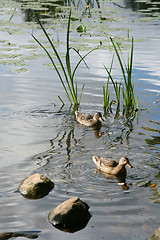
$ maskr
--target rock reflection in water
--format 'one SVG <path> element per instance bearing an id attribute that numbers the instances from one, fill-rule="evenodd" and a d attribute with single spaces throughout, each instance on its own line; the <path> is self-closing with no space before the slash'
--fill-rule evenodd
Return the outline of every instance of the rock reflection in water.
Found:
<path id="1" fill-rule="evenodd" d="M 59 224 L 60 225 L 55 225 L 54 227 L 64 232 L 73 233 L 81 230 L 85 228 L 87 225 L 90 219 L 86 219 L 86 220 L 77 225 L 71 226 L 67 226 Z"/>

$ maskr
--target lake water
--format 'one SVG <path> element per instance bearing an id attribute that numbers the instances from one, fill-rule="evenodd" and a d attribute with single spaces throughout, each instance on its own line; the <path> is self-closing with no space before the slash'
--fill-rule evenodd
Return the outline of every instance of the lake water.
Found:
<path id="1" fill-rule="evenodd" d="M 56 73 L 51 67 L 44 65 L 49 63 L 48 59 L 34 41 L 31 35 L 32 33 L 39 38 L 44 40 L 41 30 L 24 22 L 30 12 L 24 9 L 25 0 L 21 2 L 9 0 L 7 5 L 6 1 L 1 1 L 0 20 L 0 47 L 1 51 L 0 72 L 0 158 L 1 164 L 0 173 L 0 226 L 1 232 L 29 231 L 38 233 L 38 239 L 82 239 L 87 240 L 92 239 L 145 240 L 159 227 L 160 179 L 160 103 L 155 101 L 160 99 L 160 95 L 157 95 L 160 90 L 160 50 L 159 46 L 160 40 L 160 14 L 159 3 L 148 4 L 132 1 L 118 1 L 117 3 L 91 2 L 90 10 L 92 14 L 89 19 L 84 13 L 81 23 L 72 23 L 71 39 L 73 44 L 80 38 L 74 27 L 82 24 L 86 25 L 88 30 L 87 34 L 81 36 L 81 42 L 85 49 L 93 47 L 100 41 L 106 41 L 106 36 L 115 36 L 119 39 L 127 36 L 127 28 L 131 29 L 129 34 L 135 38 L 134 53 L 133 78 L 135 82 L 135 93 L 139 98 L 139 104 L 141 108 L 148 108 L 148 111 L 139 111 L 134 120 L 127 119 L 121 115 L 115 118 L 115 114 L 105 115 L 105 121 L 100 130 L 101 134 L 93 129 L 80 126 L 76 123 L 74 114 L 68 103 L 64 92 Z M 81 86 L 85 80 L 87 80 L 80 107 L 80 111 L 93 113 L 97 111 L 103 112 L 103 104 L 102 87 L 106 82 L 107 76 L 103 65 L 110 66 L 111 57 L 107 49 L 99 49 L 90 54 L 86 59 L 89 69 L 82 63 L 77 72 L 76 78 Z M 87 226 L 82 230 L 72 234 L 60 231 L 52 226 L 47 219 L 48 213 L 59 204 L 72 196 L 78 196 L 89 205 L 92 216 Z M 134 169 L 127 169 L 128 173 L 126 181 L 129 185 L 129 189 L 123 190 L 115 178 L 109 178 L 96 171 L 96 167 L 92 160 L 92 155 L 100 155 L 118 160 L 122 155 L 127 155 Z M 17 190 L 21 180 L 34 173 L 39 173 L 49 177 L 55 184 L 54 189 L 44 198 L 37 200 L 28 200 L 22 197 Z M 63 55 L 66 32 L 66 21 L 53 26 L 49 25 L 48 30 L 59 42 L 55 43 Z M 97 30 L 97 15 L 101 9 L 102 17 L 114 18 L 98 24 L 104 30 Z M 114 65 L 114 75 L 116 79 L 121 79 L 121 73 L 118 64 Z M 82 0 L 76 13 L 72 11 L 74 15 L 84 12 L 86 5 Z M 62 109 L 58 96 L 65 100 L 66 104 Z M 79 58 L 73 53 L 73 64 Z M 102 36 L 96 35 L 97 31 L 101 31 Z M 88 44 L 90 38 L 95 40 Z M 10 59 L 16 61 L 9 64 Z M 60 26 L 60 32 L 56 27 Z M 89 28 L 93 24 L 94 28 Z M 32 59 L 33 55 L 37 59 Z M 12 19 L 8 21 L 12 15 Z"/>

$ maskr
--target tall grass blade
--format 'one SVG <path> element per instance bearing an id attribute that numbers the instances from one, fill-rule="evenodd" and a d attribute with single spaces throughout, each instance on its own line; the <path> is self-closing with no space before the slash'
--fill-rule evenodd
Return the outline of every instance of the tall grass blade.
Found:
<path id="1" fill-rule="evenodd" d="M 44 28 L 38 17 L 37 16 L 37 20 L 46 37 L 50 44 L 58 60 L 61 67 L 63 73 L 65 77 L 66 82 L 71 96 L 74 101 L 74 96 L 69 82 L 65 68 L 57 51 L 53 43 L 48 34 Z M 69 92 L 67 95 L 68 98 L 69 94 Z"/>
<path id="2" fill-rule="evenodd" d="M 53 43 L 53 42 L 46 31 L 38 17 L 39 16 L 36 16 L 39 24 L 51 47 L 55 56 L 55 57 L 60 65 L 61 70 L 60 72 L 56 64 L 48 50 L 40 43 L 37 38 L 32 35 L 33 37 L 46 53 L 55 69 L 61 82 L 67 96 L 71 104 L 71 106 L 73 102 L 77 107 L 80 103 L 82 95 L 83 90 L 86 83 L 86 81 L 83 85 L 78 100 L 78 91 L 77 82 L 75 79 L 75 74 L 82 60 L 88 69 L 88 66 L 85 61 L 84 59 L 93 51 L 98 48 L 93 49 L 87 53 L 82 57 L 78 51 L 74 48 L 70 47 L 70 34 L 71 14 L 71 9 L 69 12 L 68 24 L 67 26 L 66 45 L 65 64 L 63 64 L 62 59 L 56 49 Z M 79 55 L 80 59 L 76 65 L 75 66 L 72 73 L 71 65 L 70 50 L 73 49 Z M 60 97 L 58 98 L 64 103 Z"/>
<path id="3" fill-rule="evenodd" d="M 70 27 L 71 13 L 71 9 L 70 9 L 68 21 L 67 31 L 67 35 L 66 48 L 66 63 L 69 77 L 71 80 L 71 70 L 70 59 L 69 50 L 70 52 L 69 39 L 69 35 Z"/>
<path id="4" fill-rule="evenodd" d="M 75 90 L 74 83 L 71 72 L 71 68 L 70 55 L 70 51 L 71 47 L 70 49 L 69 36 L 70 27 L 71 17 L 71 9 L 70 9 L 68 21 L 67 30 L 67 34 L 66 49 L 66 65 L 68 73 L 68 74 L 70 81 L 71 90 L 72 94 L 72 98 L 74 102 L 74 104 L 78 104 L 77 99 L 77 95 Z"/>
<path id="5" fill-rule="evenodd" d="M 67 75 L 64 67 L 59 55 L 54 45 L 53 44 L 53 43 L 45 29 L 42 24 L 38 17 L 37 18 L 38 22 L 45 35 L 49 42 L 52 48 L 53 49 L 56 56 L 60 64 L 66 79 L 67 79 Z"/>
<path id="6" fill-rule="evenodd" d="M 118 83 L 117 82 L 114 82 L 114 81 L 109 70 L 105 67 L 107 66 L 104 66 L 106 71 L 107 71 L 108 74 L 110 79 L 112 82 L 116 96 L 117 101 L 117 105 L 120 106 L 120 85 L 119 87 L 118 89 Z M 120 84 L 121 86 L 121 83 L 119 83 Z"/>
<path id="7" fill-rule="evenodd" d="M 33 34 L 32 36 L 35 40 L 41 47 L 46 53 L 51 61 L 57 73 L 62 84 L 64 89 L 71 104 L 72 104 L 72 102 L 67 90 L 63 80 L 59 71 L 54 61 L 53 60 L 53 59 L 50 54 L 47 50 L 39 41 Z"/>
<path id="8" fill-rule="evenodd" d="M 81 99 L 84 87 L 85 87 L 86 81 L 85 81 L 81 89 L 81 90 L 79 98 L 79 104 L 81 101 Z"/>
<path id="9" fill-rule="evenodd" d="M 61 97 L 59 95 L 58 97 L 62 104 L 63 107 L 65 104 Z"/>
<path id="10" fill-rule="evenodd" d="M 122 50 L 117 42 L 116 44 L 112 38 L 110 38 L 110 40 L 113 46 L 113 48 L 118 60 L 122 74 L 123 80 L 124 80 L 124 84 L 120 83 L 122 82 L 119 83 L 113 79 L 109 70 L 105 67 L 105 71 L 106 70 L 111 81 L 113 86 L 117 101 L 117 109 L 116 113 L 120 112 L 119 111 L 120 105 L 121 98 L 120 100 L 121 91 L 122 91 L 123 103 L 123 113 L 127 115 L 125 116 L 130 116 L 133 114 L 133 110 L 135 110 L 136 111 L 138 107 L 138 100 L 137 103 L 137 108 L 134 94 L 134 83 L 132 83 L 132 78 L 131 80 L 132 75 L 133 61 L 133 55 L 134 41 L 132 36 L 131 43 L 131 50 L 128 49 L 128 56 L 127 63 L 125 62 L 122 51 Z M 106 106 L 106 90 L 103 86 L 104 103 Z M 129 34 L 128 36 L 128 41 L 129 39 Z"/>
<path id="11" fill-rule="evenodd" d="M 81 55 L 79 52 L 80 51 L 72 47 L 71 49 L 73 49 L 77 54 L 80 58 L 83 58 Z M 83 60 L 83 61 L 87 68 L 89 69 L 88 65 L 87 64 L 84 59 Z M 92 51 L 95 50 L 94 48 Z"/>
<path id="12" fill-rule="evenodd" d="M 125 83 L 127 82 L 126 79 L 125 73 L 122 61 L 121 60 L 120 56 L 117 49 L 115 44 L 112 38 L 110 36 L 110 39 L 114 48 L 116 54 L 121 68 L 123 76 Z"/>
<path id="13" fill-rule="evenodd" d="M 73 71 L 72 75 L 72 79 L 74 79 L 74 75 L 75 75 L 77 69 L 82 61 L 84 61 L 85 58 L 92 52 L 98 48 L 95 48 L 91 50 L 82 57 L 82 56 L 78 54 L 80 57 L 81 58 L 76 65 Z M 77 51 L 76 50 L 76 52 L 77 52 Z"/>
<path id="14" fill-rule="evenodd" d="M 103 86 L 103 94 L 104 104 L 104 108 L 110 109 L 109 108 L 109 101 L 110 97 L 109 88 L 109 81 L 111 74 L 112 68 L 113 66 L 114 56 L 113 54 L 112 59 L 109 71 L 110 75 L 109 73 L 106 86 L 107 87 Z"/>

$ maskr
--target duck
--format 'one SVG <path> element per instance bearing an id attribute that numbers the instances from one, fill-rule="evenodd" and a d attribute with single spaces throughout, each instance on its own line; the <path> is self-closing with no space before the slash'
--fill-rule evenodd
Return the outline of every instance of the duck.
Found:
<path id="1" fill-rule="evenodd" d="M 121 176 L 125 178 L 127 173 L 126 170 L 126 166 L 133 168 L 133 167 L 130 163 L 128 157 L 124 156 L 120 158 L 119 162 L 118 162 L 115 160 L 105 158 L 98 156 L 93 156 L 92 158 L 94 163 L 96 164 L 98 170 L 99 170 L 108 174 L 110 174 L 116 176 Z"/>
<path id="2" fill-rule="evenodd" d="M 81 124 L 89 127 L 97 125 L 98 124 L 102 124 L 100 123 L 104 121 L 102 117 L 102 114 L 99 112 L 97 112 L 93 115 L 86 113 L 80 113 L 79 111 L 75 111 L 76 118 L 77 122 Z"/>

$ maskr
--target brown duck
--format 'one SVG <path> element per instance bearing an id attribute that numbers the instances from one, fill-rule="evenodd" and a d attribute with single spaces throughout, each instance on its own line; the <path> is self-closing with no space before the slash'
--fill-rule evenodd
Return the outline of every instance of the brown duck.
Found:
<path id="1" fill-rule="evenodd" d="M 81 124 L 89 127 L 90 126 L 96 126 L 94 125 L 99 124 L 103 121 L 104 121 L 100 112 L 98 112 L 93 115 L 86 113 L 81 113 L 77 111 L 75 111 L 76 118 L 77 122 Z"/>
<path id="2" fill-rule="evenodd" d="M 117 176 L 121 176 L 126 177 L 126 167 L 124 166 L 127 166 L 131 168 L 133 168 L 133 167 L 130 163 L 127 157 L 125 156 L 120 158 L 119 163 L 117 161 L 110 159 L 102 158 L 104 157 L 93 156 L 92 158 L 98 169 L 109 174 Z"/>

